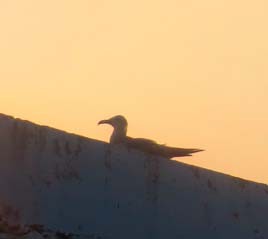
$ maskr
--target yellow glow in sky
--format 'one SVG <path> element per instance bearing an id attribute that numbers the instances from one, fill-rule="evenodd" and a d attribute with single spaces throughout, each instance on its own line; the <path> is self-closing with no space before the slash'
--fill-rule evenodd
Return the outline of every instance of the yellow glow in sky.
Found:
<path id="1" fill-rule="evenodd" d="M 267 166 L 268 142 L 268 69 L 267 65 L 268 59 L 268 2 L 263 0 L 250 1 L 214 0 L 193 1 L 167 0 L 138 0 L 134 1 L 50 0 L 43 1 L 29 0 L 10 0 L 0 2 L 0 27 L 1 31 L 0 46 L 0 77 L 1 81 L 0 96 L 0 112 L 98 139 L 108 140 L 111 131 L 110 127 L 97 127 L 97 121 L 118 114 L 124 114 L 129 122 L 129 135 L 154 139 L 172 146 L 206 148 L 205 152 L 200 153 L 191 158 L 182 158 L 185 162 L 241 177 L 262 182 L 268 182 Z"/>

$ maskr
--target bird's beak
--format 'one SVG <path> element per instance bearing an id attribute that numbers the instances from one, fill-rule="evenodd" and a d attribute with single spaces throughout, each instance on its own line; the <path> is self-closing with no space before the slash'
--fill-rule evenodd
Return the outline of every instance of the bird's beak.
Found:
<path id="1" fill-rule="evenodd" d="M 98 122 L 98 125 L 103 124 L 110 124 L 110 121 L 108 120 L 102 120 Z"/>

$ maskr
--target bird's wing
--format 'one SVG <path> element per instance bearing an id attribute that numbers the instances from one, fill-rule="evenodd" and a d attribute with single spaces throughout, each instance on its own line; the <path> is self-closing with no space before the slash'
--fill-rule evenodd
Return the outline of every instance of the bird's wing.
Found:
<path id="1" fill-rule="evenodd" d="M 170 147 L 165 145 L 161 145 L 154 141 L 149 139 L 141 138 L 135 138 L 127 137 L 125 141 L 127 147 L 132 148 L 151 154 L 161 156 L 166 158 L 179 157 L 190 156 L 194 153 L 203 151 L 202 149 L 188 148 L 182 148 Z"/>
<path id="2" fill-rule="evenodd" d="M 160 151 L 162 156 L 170 158 L 175 157 L 179 157 L 190 156 L 194 153 L 200 152 L 205 150 L 200 149 L 190 148 L 181 148 L 165 146 L 161 146 L 161 150 Z"/>
<path id="3" fill-rule="evenodd" d="M 158 145 L 155 141 L 143 138 L 135 138 L 127 137 L 125 141 L 127 147 L 132 148 L 145 152 L 153 154 L 154 154 L 158 153 L 156 151 L 158 147 Z"/>

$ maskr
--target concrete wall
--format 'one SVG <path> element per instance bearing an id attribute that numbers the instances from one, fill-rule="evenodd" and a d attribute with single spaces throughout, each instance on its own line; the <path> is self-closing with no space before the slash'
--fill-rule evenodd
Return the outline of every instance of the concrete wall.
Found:
<path id="1" fill-rule="evenodd" d="M 82 137 L 46 127 L 0 115 L 0 229 L 2 220 L 10 227 L 14 225 L 22 230 L 26 225 L 39 224 L 50 230 L 72 233 L 85 238 L 134 239 L 153 238 L 186 239 L 197 238 L 214 239 L 239 238 L 243 239 L 268 238 L 268 189 L 266 185 L 248 181 L 166 159 L 153 157 L 137 151 L 129 151 L 121 146 L 111 148 L 108 144 L 95 140 Z"/>

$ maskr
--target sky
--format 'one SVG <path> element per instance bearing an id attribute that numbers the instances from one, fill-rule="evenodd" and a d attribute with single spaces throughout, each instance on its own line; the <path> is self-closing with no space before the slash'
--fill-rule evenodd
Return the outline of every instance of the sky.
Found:
<path id="1" fill-rule="evenodd" d="M 117 0 L 48 0 L 44 1 L 28 0 L 0 1 L 0 27 L 1 31 L 0 46 L 0 112 L 92 138 L 108 141 L 111 133 L 111 126 L 97 126 L 98 121 L 121 113 L 128 119 L 129 125 L 128 135 L 135 137 L 146 137 L 171 146 L 204 148 L 206 151 L 187 158 L 176 158 L 184 162 L 255 181 L 268 183 L 268 109 L 267 105 L 268 99 L 268 27 L 268 2 L 264 0 L 248 1 L 234 0 L 137 0 L 133 1 Z"/>

